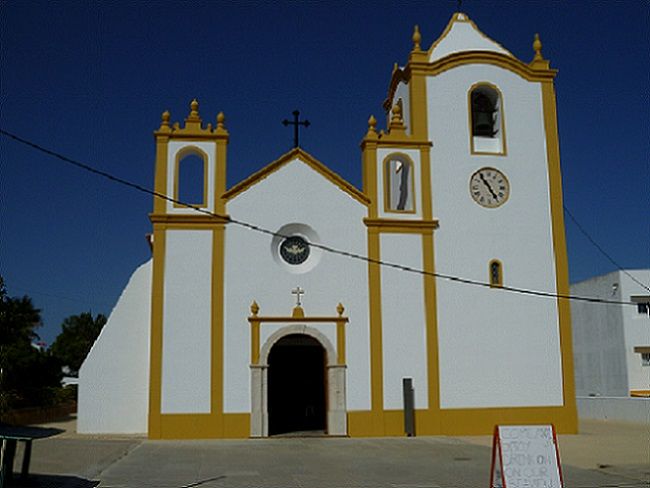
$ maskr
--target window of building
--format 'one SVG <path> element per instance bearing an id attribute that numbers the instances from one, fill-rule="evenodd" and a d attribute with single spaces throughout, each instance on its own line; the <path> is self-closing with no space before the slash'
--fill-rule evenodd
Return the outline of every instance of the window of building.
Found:
<path id="1" fill-rule="evenodd" d="M 650 352 L 648 353 L 642 353 L 641 356 L 642 366 L 650 366 Z"/>
<path id="2" fill-rule="evenodd" d="M 385 187 L 386 193 L 385 198 L 387 211 L 398 212 L 415 212 L 414 202 L 413 185 L 414 178 L 412 161 L 404 155 L 395 155 L 388 156 L 385 161 Z"/>
<path id="3" fill-rule="evenodd" d="M 637 303 L 637 310 L 639 314 L 648 315 L 649 305 L 648 303 Z"/>
<path id="4" fill-rule="evenodd" d="M 177 156 L 176 181 L 176 200 L 195 206 L 206 206 L 207 184 L 207 159 L 204 153 L 198 151 L 197 149 L 192 148 L 182 152 Z M 177 208 L 183 205 L 175 204 Z"/>
<path id="5" fill-rule="evenodd" d="M 471 153 L 505 154 L 505 143 L 503 117 L 503 104 L 502 97 L 497 87 L 487 83 L 480 83 L 470 88 L 469 97 L 471 144 Z"/>
<path id="6" fill-rule="evenodd" d="M 496 260 L 492 260 L 489 264 L 489 280 L 490 286 L 495 287 L 501 287 L 503 284 L 503 274 L 502 265 L 500 261 Z"/>

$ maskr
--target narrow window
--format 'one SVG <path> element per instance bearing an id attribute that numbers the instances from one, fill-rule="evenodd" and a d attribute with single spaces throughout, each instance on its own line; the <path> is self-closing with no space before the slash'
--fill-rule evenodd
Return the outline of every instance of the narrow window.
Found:
<path id="1" fill-rule="evenodd" d="M 641 354 L 642 366 L 650 366 L 650 353 L 643 353 Z"/>
<path id="2" fill-rule="evenodd" d="M 489 266 L 489 278 L 490 286 L 495 287 L 501 287 L 503 284 L 503 278 L 502 265 L 500 261 L 496 260 L 491 260 Z"/>
<path id="3" fill-rule="evenodd" d="M 391 155 L 386 160 L 386 175 L 385 182 L 387 193 L 386 198 L 387 206 L 386 210 L 390 211 L 405 212 L 414 212 L 413 181 L 413 166 L 411 161 L 405 157 L 400 155 Z"/>
<path id="4" fill-rule="evenodd" d="M 205 158 L 202 154 L 194 151 L 190 151 L 179 155 L 177 162 L 177 176 L 176 199 L 181 202 L 196 206 L 206 206 L 206 170 L 207 166 Z"/>
<path id="5" fill-rule="evenodd" d="M 471 152 L 481 154 L 505 154 L 505 143 L 503 117 L 503 102 L 502 97 L 497 87 L 486 83 L 480 83 L 472 87 L 469 92 L 469 101 L 471 144 Z"/>
<path id="6" fill-rule="evenodd" d="M 648 315 L 648 308 L 649 304 L 647 303 L 637 303 L 637 310 L 639 314 Z"/>

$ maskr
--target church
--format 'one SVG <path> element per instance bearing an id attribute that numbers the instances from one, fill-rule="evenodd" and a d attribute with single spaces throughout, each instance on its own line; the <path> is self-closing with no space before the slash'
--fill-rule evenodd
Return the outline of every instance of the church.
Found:
<path id="1" fill-rule="evenodd" d="M 426 50 L 416 25 L 407 64 L 394 67 L 385 102 L 385 130 L 372 115 L 360 131 L 362 188 L 351 185 L 311 154 L 297 147 L 229 189 L 226 180 L 229 135 L 222 112 L 213 124 L 202 120 L 196 99 L 183 123 L 173 122 L 165 111 L 155 136 L 155 193 L 152 212 L 151 259 L 135 270 L 80 371 L 78 429 L 80 433 L 138 433 L 153 439 L 247 438 L 308 431 L 333 436 L 404 436 L 404 383 L 412 384 L 416 435 L 470 435 L 491 433 L 496 424 L 554 424 L 559 433 L 577 432 L 569 302 L 552 296 L 569 294 L 554 80 L 556 72 L 543 56 L 540 38 L 535 35 L 530 62 L 523 62 L 478 29 L 465 13 L 455 13 L 439 38 Z M 508 291 L 509 287 L 550 293 L 549 298 Z"/>

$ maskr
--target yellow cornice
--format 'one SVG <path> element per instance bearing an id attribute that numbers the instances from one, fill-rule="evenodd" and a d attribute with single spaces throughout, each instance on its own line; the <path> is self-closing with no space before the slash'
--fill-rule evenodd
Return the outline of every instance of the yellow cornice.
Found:
<path id="1" fill-rule="evenodd" d="M 169 224 L 171 225 L 178 224 L 207 225 L 221 224 L 228 223 L 231 218 L 227 215 L 213 215 L 215 216 L 204 214 L 195 215 L 179 214 L 161 214 L 151 213 L 149 215 L 150 221 L 154 224 Z"/>
<path id="2" fill-rule="evenodd" d="M 428 230 L 436 230 L 439 226 L 439 222 L 437 219 L 427 220 L 414 220 L 398 219 L 376 218 L 364 218 L 363 221 L 366 226 L 370 228 L 374 227 L 380 230 L 398 229 L 403 230 L 407 229 Z"/>
<path id="3" fill-rule="evenodd" d="M 224 125 L 225 119 L 223 112 L 218 113 L 216 120 L 218 125 L 213 129 L 212 124 L 208 123 L 206 127 L 203 127 L 203 123 L 198 111 L 199 106 L 198 102 L 195 98 L 190 105 L 190 112 L 185 119 L 185 124 L 182 128 L 178 122 L 169 125 L 171 116 L 169 111 L 163 112 L 161 119 L 161 124 L 158 130 L 153 132 L 156 139 L 163 140 L 175 139 L 206 140 L 228 140 L 229 134 Z"/>
<path id="4" fill-rule="evenodd" d="M 257 322 L 264 323 L 332 323 L 341 322 L 346 323 L 350 320 L 346 317 L 338 316 L 324 316 L 302 317 L 289 316 L 285 317 L 275 316 L 259 316 L 255 315 L 249 317 L 248 320 L 251 323 Z"/>
<path id="5" fill-rule="evenodd" d="M 500 53 L 484 51 L 468 51 L 451 54 L 434 62 L 417 62 L 409 61 L 407 66 L 394 72 L 389 86 L 388 95 L 384 103 L 384 108 L 389 111 L 391 101 L 399 83 L 403 81 L 408 84 L 414 72 L 429 76 L 435 76 L 448 70 L 462 65 L 479 64 L 487 64 L 500 67 L 516 74 L 529 81 L 536 81 L 540 82 L 554 79 L 558 71 L 549 67 L 549 60 L 537 61 L 526 64 L 514 57 Z"/>
<path id="6" fill-rule="evenodd" d="M 342 190 L 364 205 L 370 205 L 370 199 L 362 192 L 341 177 L 315 158 L 300 148 L 294 148 L 266 166 L 239 183 L 226 192 L 222 197 L 226 200 L 230 200 L 250 188 L 276 171 L 289 162 L 297 159 L 308 165 Z"/>

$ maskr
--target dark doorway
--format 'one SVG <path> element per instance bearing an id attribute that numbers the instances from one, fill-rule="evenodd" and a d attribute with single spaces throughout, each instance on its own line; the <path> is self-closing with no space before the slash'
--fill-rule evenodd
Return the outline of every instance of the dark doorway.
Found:
<path id="1" fill-rule="evenodd" d="M 325 350 L 317 340 L 309 336 L 301 334 L 294 334 L 283 337 L 272 348 L 269 355 L 268 390 L 269 435 L 297 432 L 326 431 L 325 358 Z"/>

